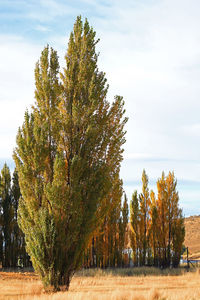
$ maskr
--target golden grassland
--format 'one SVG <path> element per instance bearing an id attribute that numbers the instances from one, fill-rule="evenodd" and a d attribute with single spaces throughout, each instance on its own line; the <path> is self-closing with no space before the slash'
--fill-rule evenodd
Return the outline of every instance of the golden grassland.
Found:
<path id="1" fill-rule="evenodd" d="M 200 259 L 200 220 L 200 216 L 190 216 L 192 217 L 185 218 L 185 241 L 184 243 L 186 247 L 189 247 L 189 257 L 195 259 Z"/>
<path id="2" fill-rule="evenodd" d="M 186 300 L 200 299 L 200 273 L 198 269 L 187 272 L 183 269 L 176 270 L 160 271 L 158 269 L 150 268 L 136 269 L 135 267 L 134 275 L 128 276 L 125 274 L 132 274 L 127 270 L 123 271 L 120 276 L 120 271 L 101 271 L 101 270 L 86 272 L 80 272 L 72 279 L 69 290 L 68 292 L 60 292 L 53 294 L 44 294 L 42 285 L 37 276 L 33 273 L 12 273 L 0 272 L 0 299 L 5 300 L 9 299 L 40 300 L 83 300 L 87 299 L 92 300 L 162 300 Z"/>

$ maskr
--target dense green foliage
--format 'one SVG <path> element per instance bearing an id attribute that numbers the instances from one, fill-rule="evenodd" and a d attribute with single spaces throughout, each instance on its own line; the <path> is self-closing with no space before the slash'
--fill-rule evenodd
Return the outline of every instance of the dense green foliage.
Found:
<path id="1" fill-rule="evenodd" d="M 55 291 L 61 287 L 68 288 L 71 277 L 82 263 L 84 252 L 94 232 L 102 223 L 106 214 L 110 208 L 110 193 L 119 173 L 122 157 L 124 138 L 124 126 L 127 120 L 123 117 L 124 113 L 124 102 L 121 97 L 117 96 L 111 106 L 106 97 L 108 88 L 104 73 L 99 71 L 97 65 L 98 56 L 95 51 L 96 42 L 94 30 L 90 27 L 87 21 L 83 24 L 79 16 L 70 37 L 67 52 L 65 57 L 66 65 L 60 83 L 58 58 L 55 51 L 47 46 L 42 52 L 40 60 L 36 65 L 35 74 L 35 103 L 31 113 L 26 112 L 24 122 L 17 135 L 17 146 L 14 152 L 14 158 L 18 172 L 22 196 L 19 201 L 18 220 L 20 227 L 25 234 L 27 250 L 31 258 L 34 268 L 39 274 L 46 288 L 53 287 Z"/>
<path id="2" fill-rule="evenodd" d="M 144 170 L 142 177 L 143 186 L 142 193 L 138 196 L 137 191 L 134 192 L 130 206 L 130 217 L 131 229 L 130 234 L 131 246 L 133 250 L 133 258 L 135 266 L 150 265 L 165 267 L 173 266 L 177 267 L 179 263 L 185 235 L 184 219 L 182 215 L 182 211 L 179 207 L 179 196 L 177 190 L 176 191 L 177 182 L 173 173 L 169 172 L 167 178 L 163 173 L 161 178 L 157 182 L 157 187 L 158 191 L 157 200 L 154 191 L 149 192 L 148 185 L 148 178 Z"/>

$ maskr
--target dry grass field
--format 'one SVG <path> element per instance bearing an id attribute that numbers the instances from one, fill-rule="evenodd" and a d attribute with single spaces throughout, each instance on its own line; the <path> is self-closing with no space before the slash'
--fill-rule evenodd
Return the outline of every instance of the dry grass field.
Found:
<path id="1" fill-rule="evenodd" d="M 144 275 L 146 271 L 140 276 L 136 269 L 136 276 L 121 276 L 110 273 L 97 272 L 91 276 L 84 276 L 81 274 L 76 275 L 72 280 L 69 291 L 67 292 L 61 292 L 54 294 L 44 294 L 43 291 L 42 285 L 37 276 L 32 273 L 8 273 L 0 272 L 0 299 L 5 300 L 11 299 L 38 300 L 83 300 L 87 299 L 92 300 L 170 300 L 186 300 L 200 299 L 200 274 L 198 270 L 191 272 L 179 271 L 180 275 L 176 275 L 173 271 L 166 276 L 167 272 L 162 275 L 156 275 L 158 271 L 151 270 L 152 275 Z"/>
<path id="2" fill-rule="evenodd" d="M 189 247 L 189 257 L 195 259 L 200 259 L 200 216 L 190 216 L 192 217 L 185 218 L 185 231 L 186 229 L 185 241 L 184 243 L 186 247 Z"/>

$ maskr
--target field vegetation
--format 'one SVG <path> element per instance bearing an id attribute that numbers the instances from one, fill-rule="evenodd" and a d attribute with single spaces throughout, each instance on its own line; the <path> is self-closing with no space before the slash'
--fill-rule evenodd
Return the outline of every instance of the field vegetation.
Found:
<path id="1" fill-rule="evenodd" d="M 82 300 L 86 299 L 95 300 L 130 300 L 185 300 L 200 299 L 200 289 L 199 285 L 200 273 L 198 269 L 192 269 L 188 272 L 183 268 L 160 270 L 156 268 L 152 268 L 142 267 L 144 268 L 106 270 L 96 269 L 84 270 L 76 274 L 73 278 L 68 292 L 59 292 L 52 294 L 46 294 L 44 293 L 42 284 L 38 277 L 35 273 L 12 273 L 0 272 L 0 299 L 4 299 L 47 300 L 67 300 L 71 299 L 76 300 Z"/>

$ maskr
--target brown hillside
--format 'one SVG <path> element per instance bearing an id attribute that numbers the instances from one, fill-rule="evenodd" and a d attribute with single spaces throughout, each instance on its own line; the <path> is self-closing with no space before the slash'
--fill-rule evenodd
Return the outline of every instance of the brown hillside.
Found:
<path id="1" fill-rule="evenodd" d="M 185 246 L 189 248 L 189 257 L 192 258 L 196 259 L 200 259 L 200 216 L 190 216 L 192 217 L 185 218 L 185 243 L 184 241 Z"/>

